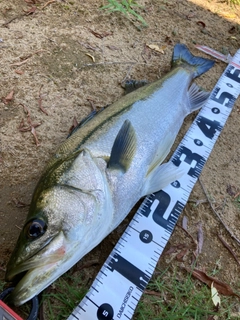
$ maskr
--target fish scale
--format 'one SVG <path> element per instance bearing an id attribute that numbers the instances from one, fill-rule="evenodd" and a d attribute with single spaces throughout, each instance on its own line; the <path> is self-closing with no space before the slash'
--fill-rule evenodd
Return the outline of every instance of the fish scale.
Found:
<path id="1" fill-rule="evenodd" d="M 185 173 L 181 178 L 165 187 L 161 191 L 146 197 L 127 228 L 112 251 L 102 267 L 88 292 L 81 302 L 73 311 L 67 320 L 90 320 L 97 319 L 102 320 L 131 319 L 139 301 L 153 273 L 157 263 L 172 233 L 178 219 L 203 168 L 225 123 L 232 110 L 234 104 L 240 93 L 240 50 L 238 50 L 218 81 L 205 105 L 199 113 L 186 134 L 173 154 L 171 160 L 175 165 L 181 167 Z"/>

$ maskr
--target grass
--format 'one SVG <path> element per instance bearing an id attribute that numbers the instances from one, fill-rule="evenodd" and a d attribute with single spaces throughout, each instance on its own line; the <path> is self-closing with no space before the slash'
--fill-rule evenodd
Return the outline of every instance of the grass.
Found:
<path id="1" fill-rule="evenodd" d="M 226 0 L 227 3 L 233 5 L 240 5 L 240 0 Z"/>
<path id="2" fill-rule="evenodd" d="M 49 289 L 45 290 L 42 296 L 42 300 L 45 319 L 50 320 L 62 320 L 67 318 L 83 298 L 88 290 L 82 283 L 81 277 L 72 276 L 65 274 L 56 281 Z"/>
<path id="3" fill-rule="evenodd" d="M 185 277 L 179 278 L 179 277 L 176 271 L 172 271 L 169 269 L 157 276 L 155 276 L 148 286 L 146 293 L 143 296 L 137 308 L 134 318 L 134 320 L 158 320 L 162 319 L 167 320 L 199 320 L 216 319 L 220 320 L 239 319 L 239 313 L 235 317 L 233 312 L 237 304 L 236 298 L 233 298 L 221 296 L 221 305 L 218 311 L 211 300 L 211 290 L 205 285 L 196 280 L 193 280 L 190 275 L 185 274 Z"/>
<path id="4" fill-rule="evenodd" d="M 131 16 L 141 22 L 144 27 L 148 26 L 147 25 L 146 21 L 144 20 L 142 16 L 135 11 L 136 8 L 140 9 L 144 8 L 138 4 L 137 3 L 136 1 L 132 0 L 124 0 L 120 1 L 116 0 L 107 0 L 109 4 L 102 7 L 101 8 L 101 9 L 105 9 L 109 11 L 110 12 L 120 12 L 126 16 L 127 17 Z"/>
<path id="5" fill-rule="evenodd" d="M 235 320 L 239 319 L 239 314 L 234 315 L 237 309 L 238 298 L 225 297 L 221 295 L 221 306 L 217 310 L 212 301 L 210 289 L 205 285 L 194 279 L 190 275 L 175 268 L 168 267 L 163 273 L 157 270 L 154 276 L 150 282 L 138 305 L 134 315 L 133 320 L 206 320 L 211 319 L 226 320 L 230 319 Z M 42 294 L 42 312 L 45 320 L 65 320 L 70 315 L 72 311 L 79 303 L 87 292 L 86 282 L 81 280 L 81 277 L 67 273 L 60 278 Z M 21 316 L 25 318 L 28 314 L 26 310 Z M 0 289 L 4 286 L 0 282 Z"/>

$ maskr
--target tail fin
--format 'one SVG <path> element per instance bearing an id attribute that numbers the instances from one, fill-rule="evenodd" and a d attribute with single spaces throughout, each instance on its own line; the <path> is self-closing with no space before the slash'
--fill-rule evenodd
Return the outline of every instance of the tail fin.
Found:
<path id="1" fill-rule="evenodd" d="M 193 68 L 193 78 L 195 78 L 199 76 L 207 71 L 214 65 L 214 61 L 205 58 L 199 57 L 197 57 L 191 54 L 187 47 L 183 44 L 180 44 L 180 43 L 175 45 L 173 53 L 172 62 L 172 67 L 175 67 L 181 65 L 187 64 L 192 66 Z"/>

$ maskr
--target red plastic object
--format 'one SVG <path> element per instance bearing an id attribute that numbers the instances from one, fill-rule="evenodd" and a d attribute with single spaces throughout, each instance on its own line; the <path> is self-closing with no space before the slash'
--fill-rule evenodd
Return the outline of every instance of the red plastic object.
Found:
<path id="1" fill-rule="evenodd" d="M 24 320 L 19 316 L 10 308 L 1 300 L 0 301 L 0 319 L 13 320 Z"/>

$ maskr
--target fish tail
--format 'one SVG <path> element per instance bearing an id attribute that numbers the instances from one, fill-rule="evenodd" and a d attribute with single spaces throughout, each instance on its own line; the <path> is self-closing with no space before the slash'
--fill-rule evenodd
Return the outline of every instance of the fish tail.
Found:
<path id="1" fill-rule="evenodd" d="M 172 67 L 176 67 L 182 65 L 183 67 L 189 65 L 187 66 L 192 66 L 193 74 L 193 78 L 195 78 L 199 76 L 207 71 L 214 65 L 214 61 L 204 58 L 195 56 L 191 54 L 187 47 L 183 44 L 179 43 L 175 45 L 172 58 Z"/>

